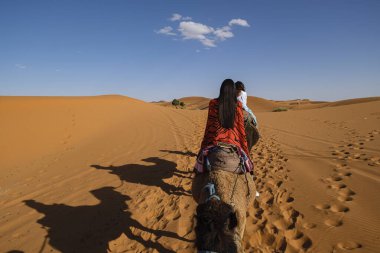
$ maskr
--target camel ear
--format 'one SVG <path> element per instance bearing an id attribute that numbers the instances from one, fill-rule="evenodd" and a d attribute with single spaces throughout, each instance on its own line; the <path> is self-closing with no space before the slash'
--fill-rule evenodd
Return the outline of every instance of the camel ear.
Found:
<path id="1" fill-rule="evenodd" d="M 231 212 L 229 215 L 228 219 L 229 221 L 228 226 L 229 230 L 233 230 L 236 226 L 237 228 L 238 223 L 237 219 L 236 212 Z"/>

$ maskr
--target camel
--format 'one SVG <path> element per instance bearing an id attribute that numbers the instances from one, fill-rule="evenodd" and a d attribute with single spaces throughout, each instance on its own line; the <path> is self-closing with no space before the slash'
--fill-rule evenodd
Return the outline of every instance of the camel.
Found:
<path id="1" fill-rule="evenodd" d="M 246 222 L 246 215 L 248 207 L 253 204 L 256 190 L 252 175 L 248 174 L 236 174 L 229 171 L 221 170 L 212 170 L 209 172 L 198 174 L 193 178 L 192 193 L 194 198 L 198 205 L 196 211 L 196 225 L 195 229 L 196 237 L 196 246 L 199 253 L 241 253 L 245 251 L 242 243 Z M 210 182 L 215 190 L 215 194 L 211 198 L 207 186 Z"/>
<path id="2" fill-rule="evenodd" d="M 254 145 L 256 145 L 260 138 L 260 133 L 259 133 L 257 124 L 253 123 L 255 122 L 250 114 L 245 111 L 243 112 L 244 118 L 244 123 L 248 148 L 250 151 Z"/>

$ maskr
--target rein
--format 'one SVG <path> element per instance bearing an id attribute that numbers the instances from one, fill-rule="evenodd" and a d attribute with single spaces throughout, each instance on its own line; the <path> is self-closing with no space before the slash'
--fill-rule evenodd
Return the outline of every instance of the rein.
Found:
<path id="1" fill-rule="evenodd" d="M 235 170 L 234 173 L 236 174 L 233 188 L 231 193 L 230 200 L 230 204 L 233 205 L 234 205 L 233 201 L 232 201 L 236 187 L 237 182 L 239 174 L 236 173 L 236 171 L 240 168 L 242 168 L 244 170 L 243 162 L 241 158 L 240 161 L 240 162 L 238 166 Z M 246 181 L 248 192 L 247 197 L 249 197 L 251 193 L 250 190 L 249 184 L 248 182 L 247 173 L 245 170 L 244 173 Z"/>
<path id="2" fill-rule="evenodd" d="M 236 174 L 232 191 L 231 192 L 230 201 L 230 205 L 234 207 L 233 198 L 233 197 L 235 193 L 237 183 L 239 175 L 238 170 L 239 172 L 239 169 L 244 172 L 248 190 L 248 197 L 251 194 L 247 176 L 247 171 L 245 170 L 244 161 L 239 152 L 240 151 L 234 150 L 237 151 L 240 157 L 240 161 L 238 166 L 237 167 L 232 173 Z M 216 199 L 217 201 L 221 201 L 221 198 L 217 195 L 215 187 L 215 184 L 211 181 L 206 184 L 202 189 L 208 192 L 208 197 L 205 201 L 204 203 L 208 202 L 212 199 Z M 206 167 L 208 172 L 210 172 L 212 168 L 210 163 L 206 156 Z M 198 250 L 197 253 L 218 253 L 218 252 L 207 250 Z"/>

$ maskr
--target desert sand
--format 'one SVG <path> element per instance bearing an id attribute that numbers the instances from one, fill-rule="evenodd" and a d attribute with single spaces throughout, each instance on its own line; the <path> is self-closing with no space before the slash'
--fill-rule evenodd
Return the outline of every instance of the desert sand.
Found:
<path id="1" fill-rule="evenodd" d="M 117 95 L 90 97 L 0 97 L 0 252 L 66 252 L 194 252 L 194 216 L 196 205 L 191 195 L 192 167 L 202 138 L 207 115 L 207 98 L 193 97 L 186 98 L 187 109 L 177 109 L 165 103 L 148 103 L 127 97 Z M 336 102 L 290 101 L 274 101 L 250 97 L 249 104 L 257 114 L 262 138 L 251 152 L 255 163 L 256 183 L 260 196 L 249 210 L 244 241 L 246 252 L 372 252 L 380 252 L 380 150 L 380 98 L 370 98 Z M 284 112 L 271 112 L 274 108 L 283 106 L 290 109 Z"/>

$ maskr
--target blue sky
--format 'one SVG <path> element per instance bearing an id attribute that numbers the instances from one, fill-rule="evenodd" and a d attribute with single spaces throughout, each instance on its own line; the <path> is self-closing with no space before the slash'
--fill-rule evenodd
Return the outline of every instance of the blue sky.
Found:
<path id="1" fill-rule="evenodd" d="M 316 100 L 334 100 L 357 97 L 380 96 L 380 1 L 321 0 L 277 1 L 265 0 L 249 1 L 133 1 L 126 0 L 94 1 L 37 1 L 1 0 L 0 5 L 0 95 L 83 95 L 120 94 L 148 101 L 159 100 L 168 100 L 185 96 L 217 97 L 221 82 L 226 78 L 243 81 L 246 85 L 248 94 L 271 99 L 309 98 Z"/>

